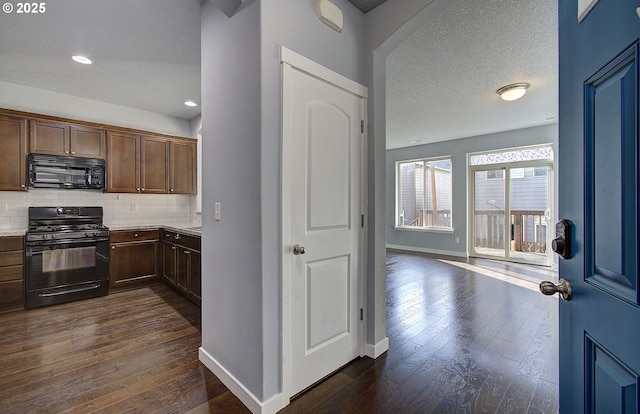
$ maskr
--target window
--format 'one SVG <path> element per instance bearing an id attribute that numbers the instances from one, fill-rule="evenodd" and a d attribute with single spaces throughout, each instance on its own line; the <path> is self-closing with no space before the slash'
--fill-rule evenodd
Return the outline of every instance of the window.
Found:
<path id="1" fill-rule="evenodd" d="M 536 177 L 546 177 L 547 175 L 548 167 L 544 166 L 545 167 L 534 167 L 534 172 L 533 176 Z"/>
<path id="2" fill-rule="evenodd" d="M 396 171 L 397 177 L 397 226 L 412 228 L 431 228 L 452 229 L 451 215 L 452 181 L 451 176 L 452 164 L 450 159 L 425 159 L 419 160 L 398 162 Z"/>
<path id="3" fill-rule="evenodd" d="M 503 179 L 504 177 L 504 170 L 491 170 L 487 171 L 487 179 Z"/>
<path id="4" fill-rule="evenodd" d="M 511 168 L 510 171 L 510 178 L 513 179 L 524 179 L 525 177 L 525 169 L 523 168 Z"/>

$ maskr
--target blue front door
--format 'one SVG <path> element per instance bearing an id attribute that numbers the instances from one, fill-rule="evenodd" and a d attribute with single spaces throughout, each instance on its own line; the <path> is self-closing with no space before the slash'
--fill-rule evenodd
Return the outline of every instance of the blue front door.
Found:
<path id="1" fill-rule="evenodd" d="M 639 413 L 640 337 L 640 298 L 638 286 L 639 241 L 638 234 L 638 131 L 638 85 L 640 18 L 636 10 L 640 1 L 622 0 L 600 0 L 580 23 L 577 18 L 579 0 L 559 0 L 560 78 L 559 153 L 559 216 L 572 222 L 571 257 L 560 259 L 559 274 L 572 284 L 572 300 L 560 302 L 560 413 Z"/>

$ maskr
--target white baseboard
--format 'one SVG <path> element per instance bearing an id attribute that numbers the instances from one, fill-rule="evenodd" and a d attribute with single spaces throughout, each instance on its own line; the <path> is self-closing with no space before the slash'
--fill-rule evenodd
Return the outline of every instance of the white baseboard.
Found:
<path id="1" fill-rule="evenodd" d="M 450 251 L 434 249 L 423 248 L 410 246 L 397 245 L 387 244 L 385 248 L 391 249 L 409 251 L 441 255 L 459 257 L 467 258 L 467 254 L 462 252 Z"/>
<path id="2" fill-rule="evenodd" d="M 365 355 L 373 359 L 377 358 L 389 349 L 389 340 L 387 336 L 376 344 L 365 344 Z"/>
<path id="3" fill-rule="evenodd" d="M 209 354 L 201 346 L 199 349 L 199 359 L 236 397 L 254 414 L 274 414 L 286 406 L 289 402 L 284 402 L 282 393 L 277 394 L 264 402 L 259 401 L 251 392 Z"/>

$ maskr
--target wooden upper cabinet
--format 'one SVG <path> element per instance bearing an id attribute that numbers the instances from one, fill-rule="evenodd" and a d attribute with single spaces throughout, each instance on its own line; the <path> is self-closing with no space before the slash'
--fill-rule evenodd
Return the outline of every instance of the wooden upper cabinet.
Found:
<path id="1" fill-rule="evenodd" d="M 51 121 L 37 120 L 29 120 L 29 127 L 30 132 L 29 141 L 30 153 L 70 156 L 69 145 L 69 125 L 65 123 Z"/>
<path id="2" fill-rule="evenodd" d="M 109 131 L 107 134 L 107 192 L 136 193 L 140 192 L 140 144 L 138 135 Z"/>
<path id="3" fill-rule="evenodd" d="M 141 151 L 140 172 L 141 193 L 168 193 L 169 175 L 169 141 L 167 138 L 143 135 L 140 138 Z"/>
<path id="4" fill-rule="evenodd" d="M 70 125 L 70 148 L 72 157 L 73 156 L 102 159 L 106 159 L 106 145 L 105 132 L 104 130 L 91 127 L 78 125 Z"/>
<path id="5" fill-rule="evenodd" d="M 27 119 L 0 115 L 0 190 L 13 191 L 27 191 L 26 181 L 27 137 Z"/>
<path id="6" fill-rule="evenodd" d="M 192 141 L 186 141 L 172 140 L 170 143 L 170 169 L 169 192 L 175 194 L 196 194 L 196 186 L 197 182 L 196 173 L 196 142 Z"/>
<path id="7" fill-rule="evenodd" d="M 31 153 L 92 158 L 105 159 L 106 153 L 105 135 L 104 130 L 88 126 L 77 125 L 61 122 L 34 119 L 29 121 L 29 147 Z"/>
<path id="8" fill-rule="evenodd" d="M 126 192 L 160 194 L 165 194 L 169 192 L 169 139 L 165 137 L 149 135 L 140 135 L 108 131 L 107 136 L 108 155 L 107 160 L 107 192 Z"/>

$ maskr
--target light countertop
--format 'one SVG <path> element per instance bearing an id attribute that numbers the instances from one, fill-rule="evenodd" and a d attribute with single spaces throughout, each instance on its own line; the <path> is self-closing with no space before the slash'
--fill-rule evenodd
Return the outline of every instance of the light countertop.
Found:
<path id="1" fill-rule="evenodd" d="M 188 222 L 184 223 L 158 224 L 136 225 L 129 224 L 113 225 L 108 226 L 110 231 L 125 230 L 148 229 L 157 229 L 162 228 L 195 236 L 201 236 L 201 226 L 199 223 Z M 20 228 L 0 229 L 0 237 L 20 236 L 24 236 L 27 229 L 26 228 Z"/>

